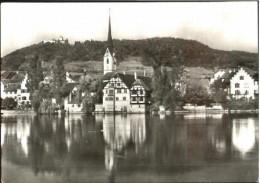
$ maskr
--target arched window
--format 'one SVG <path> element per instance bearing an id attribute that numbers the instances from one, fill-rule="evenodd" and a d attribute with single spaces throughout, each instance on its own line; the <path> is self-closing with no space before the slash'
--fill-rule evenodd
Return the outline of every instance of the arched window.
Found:
<path id="1" fill-rule="evenodd" d="M 240 80 L 244 80 L 244 76 L 240 76 Z"/>
<path id="2" fill-rule="evenodd" d="M 235 88 L 239 88 L 239 83 L 236 83 L 235 86 Z"/>
<path id="3" fill-rule="evenodd" d="M 109 59 L 107 57 L 107 64 L 109 64 Z"/>
<path id="4" fill-rule="evenodd" d="M 248 95 L 248 90 L 246 90 L 245 93 L 245 95 Z"/>

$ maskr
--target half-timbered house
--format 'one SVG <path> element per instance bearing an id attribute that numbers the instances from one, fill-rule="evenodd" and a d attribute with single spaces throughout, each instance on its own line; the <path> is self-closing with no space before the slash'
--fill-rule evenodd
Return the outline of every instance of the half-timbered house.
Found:
<path id="1" fill-rule="evenodd" d="M 150 103 L 151 78 L 147 77 L 133 75 L 118 73 L 109 73 L 104 76 L 103 84 L 103 108 L 104 112 L 117 112 L 140 113 L 144 113 L 148 110 L 148 106 Z"/>

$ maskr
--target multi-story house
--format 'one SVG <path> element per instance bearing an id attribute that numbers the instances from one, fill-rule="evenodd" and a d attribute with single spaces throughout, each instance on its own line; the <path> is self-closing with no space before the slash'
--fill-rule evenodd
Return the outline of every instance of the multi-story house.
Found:
<path id="1" fill-rule="evenodd" d="M 149 97 L 150 97 L 151 78 L 142 76 L 133 75 L 118 73 L 109 73 L 110 76 L 108 80 L 103 80 L 104 85 L 103 90 L 103 108 L 104 112 L 117 112 L 140 113 L 145 113 L 148 108 L 147 108 L 150 103 Z"/>
<path id="2" fill-rule="evenodd" d="M 250 98 L 254 99 L 258 94 L 258 73 L 255 71 L 251 69 L 243 67 L 242 67 L 238 69 L 238 70 L 230 80 L 230 93 L 232 96 L 233 97 L 237 99 L 242 98 L 244 97 L 249 99 Z"/>
<path id="3" fill-rule="evenodd" d="M 218 79 L 223 85 L 224 90 L 227 91 L 228 95 L 236 99 L 245 98 L 250 99 L 250 98 L 254 99 L 258 94 L 258 72 L 248 68 L 244 67 L 238 67 L 240 68 L 232 69 L 226 69 L 224 74 L 220 74 L 222 75 Z"/>
<path id="4" fill-rule="evenodd" d="M 31 104 L 30 95 L 26 85 L 28 80 L 28 74 L 21 73 L 15 72 L 11 72 L 7 71 L 2 75 L 1 84 L 1 98 L 5 99 L 6 98 L 13 98 L 17 103 L 18 107 L 20 107 L 26 104 L 26 105 L 30 105 Z"/>

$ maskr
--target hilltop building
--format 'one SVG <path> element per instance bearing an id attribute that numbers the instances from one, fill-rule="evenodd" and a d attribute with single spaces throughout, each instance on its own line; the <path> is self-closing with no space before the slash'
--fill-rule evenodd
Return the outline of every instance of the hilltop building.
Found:
<path id="1" fill-rule="evenodd" d="M 57 40 L 55 39 L 47 39 L 42 41 L 42 43 L 60 43 L 65 44 L 63 43 L 68 43 L 68 39 L 64 39 L 61 35 Z"/>
<path id="2" fill-rule="evenodd" d="M 143 113 L 147 112 L 150 102 L 151 84 L 152 80 L 150 77 L 142 76 L 137 76 L 136 71 L 134 75 L 116 72 L 116 61 L 113 43 L 112 39 L 111 26 L 110 16 L 109 15 L 108 36 L 108 45 L 103 59 L 104 65 L 103 88 L 103 105 L 96 105 L 96 112 L 116 112 L 139 113 Z"/>

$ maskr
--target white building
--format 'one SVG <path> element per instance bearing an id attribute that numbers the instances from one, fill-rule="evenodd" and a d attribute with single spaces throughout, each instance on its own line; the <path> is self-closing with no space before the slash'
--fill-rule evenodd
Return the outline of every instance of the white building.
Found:
<path id="1" fill-rule="evenodd" d="M 16 102 L 17 100 L 18 107 L 25 105 L 25 104 L 30 105 L 31 103 L 30 98 L 30 94 L 26 85 L 28 80 L 28 74 L 23 74 L 15 72 L 15 73 L 10 79 L 10 77 L 2 75 L 1 84 L 1 98 L 5 99 L 6 98 L 13 98 Z M 9 73 L 8 73 L 5 75 L 13 75 Z"/>
<path id="2" fill-rule="evenodd" d="M 245 98 L 249 99 L 250 98 L 254 99 L 258 94 L 258 72 L 248 68 L 244 67 L 238 67 L 240 68 L 232 69 L 226 69 L 224 75 L 222 71 L 221 72 L 217 72 L 219 77 L 215 77 L 211 80 L 213 81 L 212 85 L 216 80 L 220 81 L 223 85 L 224 90 L 226 90 L 232 97 L 236 99 Z"/>
<path id="3" fill-rule="evenodd" d="M 69 83 L 67 87 L 69 88 L 70 92 L 64 99 L 64 110 L 69 113 L 82 113 L 83 111 L 82 97 L 84 96 L 84 93 L 80 91 L 80 85 L 79 85 L 75 83 Z"/>
<path id="4" fill-rule="evenodd" d="M 230 80 L 230 93 L 233 97 L 237 99 L 242 98 L 244 97 L 249 99 L 250 98 L 254 99 L 257 94 L 258 96 L 258 73 L 248 68 L 241 67 Z"/>
<path id="5" fill-rule="evenodd" d="M 107 73 L 104 77 L 103 84 L 104 82 L 103 93 L 103 112 L 117 112 L 138 113 L 143 113 L 147 112 L 150 102 L 150 98 L 151 78 L 142 76 L 131 75 L 119 73 Z M 105 78 L 108 76 L 108 79 Z"/>

